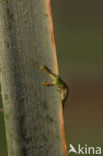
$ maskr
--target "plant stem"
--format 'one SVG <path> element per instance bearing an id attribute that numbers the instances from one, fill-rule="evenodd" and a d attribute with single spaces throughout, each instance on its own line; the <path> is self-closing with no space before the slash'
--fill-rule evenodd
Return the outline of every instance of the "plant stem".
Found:
<path id="1" fill-rule="evenodd" d="M 41 72 L 40 67 L 42 65 L 46 65 L 53 71 L 57 73 L 57 64 L 53 34 L 53 32 L 50 13 L 49 0 L 0 0 L 0 49 L 1 79 L 1 83 L 3 103 L 4 114 L 6 131 L 6 135 L 8 152 L 8 156 L 62 156 L 66 156 L 66 152 L 64 150 L 62 139 L 61 127 L 59 113 L 60 115 L 60 105 L 61 107 L 60 95 L 54 87 L 46 88 L 42 85 L 43 80 L 47 79 L 44 73 Z"/>

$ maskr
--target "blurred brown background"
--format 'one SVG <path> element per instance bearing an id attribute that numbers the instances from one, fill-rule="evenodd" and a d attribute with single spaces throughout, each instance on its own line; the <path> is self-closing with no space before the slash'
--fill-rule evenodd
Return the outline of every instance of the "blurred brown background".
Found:
<path id="1" fill-rule="evenodd" d="M 64 80 L 68 83 L 70 90 L 70 96 L 66 104 L 64 113 L 66 134 L 67 144 L 72 143 L 76 148 L 78 144 L 92 146 L 94 147 L 99 146 L 103 147 L 103 2 L 102 0 L 96 1 L 98 0 L 51 0 L 52 8 L 53 20 L 54 24 L 55 38 L 56 43 L 58 60 L 59 68 L 60 73 Z M 103 150 L 102 153 L 103 155 Z"/>

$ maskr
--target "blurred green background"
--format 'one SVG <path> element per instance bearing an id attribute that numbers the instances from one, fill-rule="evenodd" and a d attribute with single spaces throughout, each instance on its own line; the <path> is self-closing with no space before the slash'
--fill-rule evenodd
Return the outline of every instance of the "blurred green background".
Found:
<path id="1" fill-rule="evenodd" d="M 69 145 L 71 143 L 76 149 L 78 144 L 92 146 L 94 147 L 99 146 L 103 147 L 103 2 L 102 0 L 96 1 L 98 0 L 51 0 L 51 3 L 53 18 L 55 37 L 57 52 L 58 61 L 60 74 L 63 79 L 68 83 L 70 90 L 70 95 L 65 106 L 64 115 L 66 135 L 67 144 Z M 0 143 L 0 156 L 7 156 L 6 149 L 4 146 L 5 139 L 4 132 L 3 117 L 0 113 L 0 140 L 3 140 Z M 72 152 L 70 155 L 73 156 Z"/>
<path id="2" fill-rule="evenodd" d="M 68 84 L 70 89 L 70 96 L 65 106 L 64 115 L 66 135 L 66 139 L 68 144 L 72 144 L 77 150 L 77 145 L 79 144 L 83 145 L 88 144 L 86 145 L 94 147 L 101 146 L 103 149 L 103 2 L 102 0 L 96 1 L 98 0 L 51 0 L 54 26 L 55 37 L 57 52 L 58 61 L 60 74 L 63 78 Z M 70 155 L 73 156 L 72 152 Z M 103 155 L 103 150 L 102 153 Z"/>

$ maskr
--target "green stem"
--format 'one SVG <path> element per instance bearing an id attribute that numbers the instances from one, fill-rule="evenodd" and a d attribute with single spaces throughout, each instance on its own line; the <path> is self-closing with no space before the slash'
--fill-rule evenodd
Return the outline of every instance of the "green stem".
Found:
<path id="1" fill-rule="evenodd" d="M 60 97 L 59 93 L 53 88 L 46 88 L 41 84 L 45 79 L 45 75 L 40 69 L 40 65 L 47 65 L 51 70 L 55 70 L 55 57 L 53 51 L 53 47 L 51 39 L 50 20 L 48 15 L 47 4 L 47 0 L 0 0 L 0 48 L 1 80 L 2 93 L 4 113 L 6 131 L 6 135 L 8 152 L 8 156 L 64 156 L 64 150 L 62 144 L 62 139 L 60 129 L 59 113 Z"/>

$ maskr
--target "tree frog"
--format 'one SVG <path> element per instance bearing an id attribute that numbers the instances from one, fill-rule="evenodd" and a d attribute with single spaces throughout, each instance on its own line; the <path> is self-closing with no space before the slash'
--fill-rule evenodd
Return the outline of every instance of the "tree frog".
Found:
<path id="1" fill-rule="evenodd" d="M 54 74 L 47 66 L 42 66 L 40 67 L 43 72 L 44 72 L 50 77 L 52 81 L 48 82 L 49 81 L 45 81 L 44 80 L 43 85 L 49 87 L 50 86 L 54 86 L 59 90 L 62 102 L 63 109 L 64 109 L 65 103 L 67 99 L 69 91 L 67 84 L 61 79 L 59 75 Z M 3 112 L 3 110 L 4 109 L 0 108 L 0 112 Z"/>
<path id="2" fill-rule="evenodd" d="M 63 110 L 64 108 L 64 106 L 67 99 L 69 90 L 67 84 L 60 78 L 61 77 L 55 74 L 46 66 L 42 66 L 40 67 L 42 71 L 46 73 L 51 79 L 52 81 L 51 82 L 45 81 L 44 80 L 43 85 L 49 87 L 50 86 L 54 86 L 59 90 L 62 102 Z"/>

